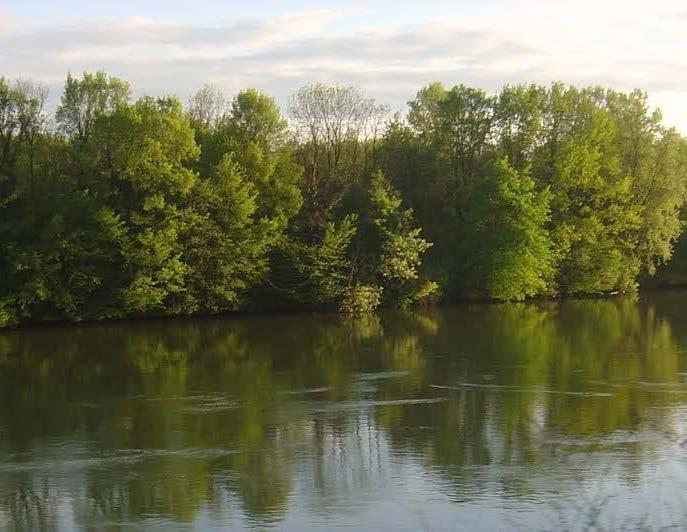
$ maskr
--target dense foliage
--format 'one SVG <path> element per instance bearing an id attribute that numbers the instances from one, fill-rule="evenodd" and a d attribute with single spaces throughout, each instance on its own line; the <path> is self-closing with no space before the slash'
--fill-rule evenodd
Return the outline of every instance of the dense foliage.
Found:
<path id="1" fill-rule="evenodd" d="M 174 97 L 131 99 L 129 84 L 100 72 L 68 78 L 53 120 L 45 113 L 46 89 L 30 82 L 0 81 L 0 326 L 50 319 L 74 320 L 222 312 L 243 309 L 337 308 L 347 312 L 365 312 L 382 305 L 404 307 L 430 298 L 485 297 L 498 300 L 520 300 L 530 297 L 632 291 L 669 261 L 682 230 L 687 183 L 687 140 L 663 125 L 660 114 L 650 109 L 644 92 L 621 93 L 596 87 L 581 89 L 564 86 L 506 86 L 495 96 L 461 85 L 448 89 L 437 83 L 424 87 L 410 103 L 407 115 L 388 117 L 388 109 L 353 88 L 315 84 L 301 88 L 289 101 L 289 123 L 271 98 L 249 88 L 231 99 L 207 85 L 184 106 Z"/>

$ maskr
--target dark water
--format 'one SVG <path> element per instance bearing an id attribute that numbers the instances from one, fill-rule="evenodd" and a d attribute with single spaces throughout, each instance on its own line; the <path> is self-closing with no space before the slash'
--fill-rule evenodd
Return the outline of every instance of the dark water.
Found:
<path id="1" fill-rule="evenodd" d="M 22 330 L 0 334 L 0 529 L 179 529 L 274 528 L 301 531 L 340 527 L 405 530 L 585 529 L 596 525 L 614 530 L 687 525 L 687 293 L 670 293 L 632 300 L 566 302 L 559 304 L 448 307 L 420 313 L 357 318 L 299 316 L 154 322 Z"/>

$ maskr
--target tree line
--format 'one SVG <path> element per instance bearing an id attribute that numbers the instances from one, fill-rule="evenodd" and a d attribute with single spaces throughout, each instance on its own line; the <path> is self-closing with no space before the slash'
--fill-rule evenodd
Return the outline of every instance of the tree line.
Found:
<path id="1" fill-rule="evenodd" d="M 216 313 L 243 310 L 338 309 L 344 312 L 366 312 L 379 306 L 406 307 L 423 301 L 477 298 L 511 301 L 533 297 L 599 294 L 633 291 L 669 260 L 682 230 L 687 180 L 687 140 L 663 124 L 660 113 L 651 109 L 643 91 L 627 93 L 596 87 L 579 89 L 561 84 L 506 86 L 494 96 L 462 84 L 449 89 L 435 82 L 421 89 L 403 114 L 390 115 L 389 109 L 352 87 L 311 84 L 300 89 L 289 99 L 286 119 L 273 99 L 251 88 L 230 98 L 207 84 L 184 105 L 177 97 L 132 97 L 128 83 L 102 72 L 67 77 L 60 103 L 51 117 L 46 111 L 47 92 L 39 83 L 0 80 L 0 327 L 42 320 L 74 320 Z"/>

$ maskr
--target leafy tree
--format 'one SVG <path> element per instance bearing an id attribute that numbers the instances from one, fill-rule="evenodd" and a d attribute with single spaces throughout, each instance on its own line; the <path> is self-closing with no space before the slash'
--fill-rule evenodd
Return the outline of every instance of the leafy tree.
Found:
<path id="1" fill-rule="evenodd" d="M 649 110 L 646 93 L 637 90 L 627 94 L 607 90 L 605 99 L 616 128 L 615 140 L 621 171 L 632 180 L 632 196 L 637 205 L 640 222 L 635 235 L 635 253 L 645 274 L 654 275 L 658 267 L 670 260 L 674 245 L 682 230 L 680 211 L 685 202 L 687 182 L 687 142 L 674 130 L 661 126 L 661 112 Z"/>
<path id="2" fill-rule="evenodd" d="M 494 98 L 490 97 L 483 91 L 460 85 L 447 89 L 438 83 L 433 83 L 419 91 L 415 99 L 409 102 L 408 122 L 417 137 L 420 153 L 417 167 L 406 170 L 413 177 L 422 176 L 421 186 L 423 190 L 409 196 L 411 205 L 417 208 L 420 222 L 435 245 L 429 253 L 429 268 L 447 289 L 448 294 L 455 294 L 462 291 L 463 271 L 468 259 L 465 254 L 467 233 L 466 214 L 469 191 L 490 168 L 492 147 L 490 143 L 494 121 Z M 414 201 L 417 197 L 421 198 L 420 202 Z"/>
<path id="3" fill-rule="evenodd" d="M 433 245 L 420 236 L 422 230 L 415 226 L 412 209 L 402 209 L 402 201 L 400 195 L 381 172 L 377 172 L 372 176 L 369 192 L 371 230 L 376 233 L 373 237 L 375 244 L 373 253 L 375 257 L 371 264 L 375 265 L 375 277 L 384 290 L 386 301 L 394 306 L 405 307 L 434 293 L 439 288 L 436 283 L 421 278 L 419 270 L 423 254 Z"/>
<path id="4" fill-rule="evenodd" d="M 273 99 L 253 89 L 242 91 L 228 105 L 222 93 L 206 85 L 193 97 L 189 115 L 194 126 L 201 151 L 199 170 L 201 175 L 210 175 L 219 164 L 228 156 L 240 167 L 246 178 L 256 189 L 257 218 L 267 218 L 275 223 L 283 233 L 289 222 L 300 210 L 302 199 L 298 186 L 303 170 L 294 160 L 287 136 L 287 124 Z M 277 230 L 275 237 L 281 236 Z"/>
<path id="5" fill-rule="evenodd" d="M 440 291 L 446 299 L 476 295 L 502 300 L 564 294 L 601 294 L 632 291 L 658 272 L 661 283 L 684 280 L 684 245 L 678 248 L 678 260 L 666 269 L 683 234 L 687 193 L 687 139 L 663 125 L 661 113 L 651 109 L 644 91 L 625 93 L 598 87 L 511 85 L 494 94 L 460 84 L 449 89 L 436 82 L 422 88 L 408 105 L 408 112 L 386 120 L 388 109 L 351 86 L 306 85 L 289 100 L 289 124 L 272 98 L 250 88 L 230 99 L 214 87 L 204 86 L 183 109 L 176 97 L 142 98 L 132 103 L 128 83 L 100 72 L 67 77 L 53 127 L 45 109 L 46 88 L 28 81 L 0 81 L 0 326 L 50 319 L 82 320 L 130 316 L 224 312 L 244 308 L 334 308 L 362 313 L 381 304 L 404 307 Z"/>
<path id="6" fill-rule="evenodd" d="M 300 210 L 302 197 L 298 186 L 302 175 L 302 169 L 294 159 L 286 133 L 287 124 L 273 99 L 253 89 L 241 91 L 227 107 L 220 93 L 205 87 L 193 98 L 190 113 L 192 123 L 197 124 L 199 116 L 211 114 L 214 118 L 207 119 L 198 125 L 196 136 L 200 143 L 201 153 L 200 176 L 214 176 L 219 167 L 240 178 L 240 184 L 234 180 L 223 184 L 229 188 L 222 193 L 213 193 L 218 209 L 228 195 L 232 194 L 231 187 L 239 186 L 242 191 L 237 193 L 241 203 L 251 211 L 244 221 L 251 220 L 245 227 L 248 242 L 253 242 L 257 247 L 245 257 L 235 256 L 236 264 L 253 265 L 256 275 L 250 275 L 251 282 L 244 282 L 244 289 L 250 289 L 260 280 L 261 288 L 254 293 L 250 302 L 254 307 L 274 303 L 269 301 L 290 291 L 285 288 L 275 293 L 269 286 L 279 285 L 279 281 L 271 282 L 266 274 L 275 267 L 282 269 L 289 244 L 285 233 L 290 223 Z M 220 241 L 223 233 L 219 228 L 216 237 Z M 209 252 L 200 250 L 204 255 Z M 249 202 L 244 196 L 250 196 Z M 227 261 L 225 267 L 230 267 Z"/>
<path id="7" fill-rule="evenodd" d="M 539 158 L 535 163 L 534 176 L 541 186 L 551 186 L 551 232 L 558 264 L 558 290 L 568 294 L 597 293 L 634 290 L 639 265 L 633 254 L 632 233 L 639 227 L 640 219 L 631 194 L 631 180 L 621 173 L 613 144 L 616 131 L 613 123 L 607 113 L 599 107 L 592 92 L 555 85 L 551 89 L 545 115 L 548 122 L 546 143 L 539 152 Z"/>
<path id="8" fill-rule="evenodd" d="M 138 313 L 193 310 L 182 306 L 176 309 L 173 304 L 185 290 L 185 279 L 189 266 L 183 262 L 180 235 L 183 229 L 182 221 L 184 209 L 198 178 L 185 164 L 199 155 L 193 132 L 178 100 L 171 98 L 156 99 L 144 97 L 132 105 L 119 106 L 112 116 L 112 167 L 114 182 L 111 205 L 113 216 L 121 220 L 125 233 L 121 246 L 123 269 L 127 273 L 120 291 L 121 300 L 127 312 Z"/>
<path id="9" fill-rule="evenodd" d="M 225 134 L 226 152 L 233 153 L 235 158 L 259 192 L 258 209 L 259 215 L 274 221 L 282 231 L 286 229 L 288 222 L 299 212 L 303 199 L 298 187 L 303 172 L 302 167 L 293 160 L 293 152 L 288 143 L 287 132 L 287 123 L 273 99 L 253 89 L 249 89 L 241 92 L 234 98 L 227 121 L 227 130 Z"/>
<path id="10" fill-rule="evenodd" d="M 63 156 L 62 144 L 45 129 L 46 118 L 42 111 L 46 93 L 44 89 L 29 82 L 18 82 L 12 87 L 2 80 L 0 86 L 2 153 L 3 164 L 0 173 L 0 233 L 2 237 L 0 253 L 0 320 L 6 325 L 30 319 L 81 318 L 83 309 L 102 282 L 102 277 L 96 263 L 107 259 L 111 248 L 101 232 L 102 227 L 96 218 L 98 202 L 78 189 L 72 176 L 62 174 L 62 166 L 53 164 L 52 157 Z"/>
<path id="11" fill-rule="evenodd" d="M 216 168 L 209 178 L 199 180 L 192 192 L 191 207 L 183 212 L 183 229 L 180 236 L 183 251 L 182 258 L 188 269 L 184 295 L 185 307 L 191 311 L 211 313 L 238 309 L 244 301 L 242 297 L 247 290 L 262 280 L 267 272 L 267 252 L 272 241 L 275 224 L 266 219 L 256 219 L 257 205 L 255 187 L 247 181 L 240 166 L 228 155 Z"/>
<path id="12" fill-rule="evenodd" d="M 308 306 L 338 305 L 344 296 L 352 278 L 352 269 L 351 248 L 353 239 L 357 231 L 357 215 L 350 215 L 337 222 L 328 222 L 320 235 L 306 242 L 295 238 L 288 239 L 277 251 L 270 283 L 274 293 L 291 304 L 304 304 Z"/>
<path id="13" fill-rule="evenodd" d="M 471 285 L 479 290 L 485 290 L 488 296 L 496 300 L 517 301 L 534 296 L 551 293 L 554 270 L 553 244 L 548 231 L 550 193 L 548 189 L 537 191 L 528 170 L 519 171 L 509 165 L 506 159 L 501 159 L 495 164 L 493 173 L 480 183 L 472 196 L 469 220 L 472 230 L 470 250 L 472 266 Z"/>

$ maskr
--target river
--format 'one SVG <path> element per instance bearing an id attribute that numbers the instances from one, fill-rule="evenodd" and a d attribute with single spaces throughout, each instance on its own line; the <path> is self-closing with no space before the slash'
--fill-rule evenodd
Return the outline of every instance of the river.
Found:
<path id="1" fill-rule="evenodd" d="M 168 320 L 28 328 L 0 333 L 0 529 L 160 529 L 274 529 L 295 531 L 346 528 L 362 530 L 542 530 L 629 529 L 687 525 L 687 292 L 669 292 L 632 299 L 591 300 L 505 305 L 464 305 L 359 317 L 299 315 Z"/>

